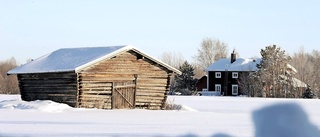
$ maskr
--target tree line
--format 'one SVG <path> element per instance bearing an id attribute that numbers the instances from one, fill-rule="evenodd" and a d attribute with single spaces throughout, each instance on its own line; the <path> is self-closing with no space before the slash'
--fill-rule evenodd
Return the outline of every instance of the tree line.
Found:
<path id="1" fill-rule="evenodd" d="M 17 77 L 13 75 L 9 75 L 8 77 L 7 73 L 8 71 L 16 67 L 17 67 L 17 63 L 15 59 L 14 58 L 10 58 L 10 59 L 4 61 L 0 61 L 0 94 L 18 94 L 19 92 L 18 82 Z"/>
<path id="2" fill-rule="evenodd" d="M 320 77 L 320 51 L 314 50 L 310 53 L 306 53 L 303 47 L 297 52 L 290 56 L 283 50 L 276 45 L 269 45 L 260 51 L 262 61 L 257 66 L 259 71 L 245 75 L 240 76 L 239 81 L 239 88 L 241 88 L 245 95 L 255 97 L 269 97 L 292 98 L 312 98 L 320 95 L 320 85 L 317 81 Z M 172 83 L 172 91 L 179 92 L 183 95 L 191 95 L 196 93 L 196 83 L 198 79 L 205 75 L 204 69 L 219 59 L 228 57 L 228 44 L 217 39 L 204 38 L 201 43 L 197 53 L 194 57 L 194 62 L 190 63 L 184 59 L 182 55 L 178 53 L 173 53 L 167 52 L 159 56 L 161 60 L 179 69 L 183 74 L 179 76 L 176 76 Z M 307 88 L 302 88 L 297 85 L 299 80 L 307 84 Z M 238 57 L 240 55 L 236 53 Z"/>
<path id="3" fill-rule="evenodd" d="M 239 86 L 244 92 L 243 94 L 254 97 L 284 97 L 286 98 L 291 97 L 295 98 L 312 97 L 315 95 L 320 96 L 320 85 L 318 81 L 320 77 L 320 51 L 314 50 L 311 52 L 305 52 L 303 47 L 297 52 L 290 56 L 285 53 L 285 51 L 275 45 L 269 45 L 260 51 L 262 59 L 261 63 L 258 65 L 259 71 L 252 73 L 249 75 L 244 75 L 239 77 Z M 222 58 L 228 58 L 228 44 L 215 38 L 204 38 L 201 42 L 196 54 L 193 57 L 193 62 L 188 62 L 180 53 L 174 52 L 165 52 L 158 58 L 162 61 L 178 69 L 182 72 L 182 75 L 176 75 L 173 79 L 171 85 L 171 92 L 178 92 L 184 95 L 194 95 L 196 92 L 196 86 L 197 80 L 206 74 L 205 70 L 209 65 Z M 18 94 L 19 92 L 18 82 L 16 76 L 12 75 L 7 76 L 7 72 L 11 69 L 17 67 L 17 61 L 13 58 L 4 61 L 0 61 L 0 94 Z M 294 84 L 294 78 L 298 79 L 307 84 L 309 88 L 305 89 L 299 89 L 293 86 Z M 290 70 L 291 65 L 295 70 Z M 236 53 L 238 57 L 240 55 Z"/>
<path id="4" fill-rule="evenodd" d="M 257 65 L 258 71 L 250 73 L 246 75 L 242 75 L 239 80 L 239 84 L 241 89 L 246 92 L 243 93 L 248 96 L 257 97 L 262 97 L 285 98 L 308 98 L 305 93 L 309 87 L 294 76 L 299 72 L 290 64 L 291 60 L 291 57 L 285 54 L 285 51 L 275 45 L 269 45 L 265 49 L 261 49 L 261 62 Z M 313 96 L 309 97 L 313 98 Z"/>
<path id="5" fill-rule="evenodd" d="M 198 47 L 197 53 L 194 57 L 193 55 L 194 62 L 191 63 L 184 59 L 184 58 L 180 53 L 172 52 L 166 52 L 162 54 L 159 58 L 164 62 L 174 67 L 179 69 L 182 73 L 182 75 L 175 75 L 175 76 L 172 81 L 171 86 L 171 92 L 177 92 L 182 94 L 183 95 L 192 95 L 196 94 L 196 84 L 198 79 L 205 75 L 206 75 L 205 68 L 206 68 L 211 64 L 216 61 L 222 58 L 226 58 L 228 54 L 228 46 L 226 43 L 214 38 L 204 38 L 201 43 L 199 49 Z"/>
<path id="6" fill-rule="evenodd" d="M 314 50 L 310 52 L 309 53 L 305 52 L 304 47 L 302 46 L 299 51 L 300 52 L 297 52 L 292 55 L 292 59 L 290 63 L 292 66 L 296 68 L 298 72 L 295 76 L 298 80 L 299 79 L 309 85 L 311 89 L 310 90 L 314 91 L 315 94 L 317 94 L 317 96 L 320 96 L 320 85 L 319 81 L 320 77 L 320 51 L 316 50 Z"/>

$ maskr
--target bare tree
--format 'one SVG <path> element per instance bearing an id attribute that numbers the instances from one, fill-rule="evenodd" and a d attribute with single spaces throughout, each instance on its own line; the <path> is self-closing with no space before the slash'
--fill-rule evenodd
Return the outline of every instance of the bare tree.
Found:
<path id="1" fill-rule="evenodd" d="M 313 50 L 311 55 L 311 59 L 310 59 L 313 65 L 313 77 L 311 77 L 311 82 L 310 82 L 313 89 L 313 90 L 317 92 L 318 96 L 320 96 L 320 85 L 319 81 L 320 77 L 320 51 L 316 50 Z"/>
<path id="2" fill-rule="evenodd" d="M 0 62 L 0 93 L 5 94 L 18 94 L 19 92 L 18 81 L 16 77 L 17 76 L 12 75 L 8 76 L 7 73 L 10 70 L 16 67 L 17 65 L 16 60 L 13 58 L 10 59 L 2 62 Z"/>
<path id="3" fill-rule="evenodd" d="M 185 61 L 185 60 L 181 53 L 171 52 L 165 52 L 161 54 L 159 58 L 162 61 L 175 68 L 179 68 Z"/>
<path id="4" fill-rule="evenodd" d="M 239 87 L 240 88 L 242 93 L 240 94 L 247 95 L 249 97 L 263 97 L 263 92 L 262 94 L 263 88 L 263 83 L 261 79 L 255 75 L 254 76 L 254 72 L 244 72 L 239 75 L 239 79 L 237 79 Z"/>
<path id="5" fill-rule="evenodd" d="M 179 69 L 180 66 L 186 61 L 182 55 L 180 54 L 182 53 L 170 52 L 165 52 L 160 55 L 159 59 L 165 63 L 166 63 L 171 66 L 175 68 Z M 173 76 L 171 79 L 171 90 L 170 88 L 171 92 L 169 93 L 177 92 L 174 90 L 178 89 L 175 87 L 179 84 L 177 84 L 177 79 L 174 79 L 178 76 Z"/>
<path id="6" fill-rule="evenodd" d="M 296 75 L 295 73 L 295 78 L 296 78 L 302 81 L 303 82 L 310 84 L 315 82 L 318 80 L 314 81 L 314 80 L 317 75 L 313 75 L 314 73 L 313 65 L 314 66 L 310 60 L 311 55 L 305 52 L 303 45 L 301 48 L 300 46 L 299 52 L 293 54 L 292 59 L 290 63 L 297 71 Z M 299 91 L 299 96 L 302 97 L 304 91 Z M 315 85 L 313 84 L 312 84 L 313 86 Z"/>
<path id="7" fill-rule="evenodd" d="M 204 69 L 216 61 L 221 58 L 225 58 L 227 57 L 228 49 L 227 44 L 217 39 L 207 38 L 206 38 L 202 40 L 200 48 L 198 48 L 198 52 L 196 56 L 194 56 L 195 62 Z"/>
<path id="8" fill-rule="evenodd" d="M 314 50 L 310 53 L 307 53 L 305 52 L 303 47 L 301 47 L 299 51 L 299 52 L 293 54 L 292 60 L 291 63 L 297 70 L 298 71 L 295 77 L 307 84 L 312 88 L 313 92 L 315 92 L 319 97 L 320 86 L 319 82 L 318 82 L 320 78 L 319 74 L 320 72 L 320 52 L 316 50 Z M 299 92 L 302 97 L 302 93 L 303 91 Z"/>
<path id="9" fill-rule="evenodd" d="M 206 73 L 204 69 L 197 64 L 193 64 L 194 68 L 194 77 L 198 79 L 199 79 L 205 75 L 206 75 Z"/>

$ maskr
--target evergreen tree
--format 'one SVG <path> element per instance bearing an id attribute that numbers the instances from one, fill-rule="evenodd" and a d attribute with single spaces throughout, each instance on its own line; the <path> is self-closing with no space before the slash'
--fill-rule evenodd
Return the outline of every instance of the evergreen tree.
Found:
<path id="1" fill-rule="evenodd" d="M 268 46 L 260 51 L 262 58 L 261 62 L 257 66 L 260 70 L 253 76 L 257 79 L 259 79 L 260 85 L 263 85 L 262 93 L 261 94 L 262 96 L 271 97 L 293 97 L 295 96 L 293 84 L 293 76 L 291 76 L 295 73 L 295 69 L 290 65 L 289 66 L 290 57 L 286 56 L 285 51 L 280 49 L 281 48 L 274 45 L 270 45 L 272 46 Z"/>
<path id="2" fill-rule="evenodd" d="M 178 92 L 182 93 L 182 95 L 192 95 L 195 90 L 195 83 L 196 81 L 194 77 L 194 67 L 186 61 L 179 67 L 179 70 L 183 73 L 180 75 L 176 75 L 175 78 L 176 82 L 175 91 Z"/>
<path id="3" fill-rule="evenodd" d="M 304 92 L 302 97 L 305 98 L 310 98 L 308 99 L 312 98 L 316 98 L 317 97 L 316 94 L 312 93 L 314 92 L 312 91 L 310 86 L 308 84 L 308 87 L 305 92 Z"/>

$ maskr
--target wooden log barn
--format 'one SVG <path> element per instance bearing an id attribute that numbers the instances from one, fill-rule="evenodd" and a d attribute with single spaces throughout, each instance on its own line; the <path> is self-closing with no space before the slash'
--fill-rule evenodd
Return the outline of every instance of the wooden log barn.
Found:
<path id="1" fill-rule="evenodd" d="M 135 108 L 152 109 L 164 109 L 172 78 L 176 74 L 181 74 L 180 71 L 148 55 L 134 47 L 130 46 L 97 47 L 77 48 L 68 48 L 60 49 L 9 71 L 8 75 L 13 74 L 17 74 L 21 96 L 22 100 L 28 101 L 41 100 L 50 100 L 61 103 L 65 103 L 73 107 L 109 109 L 131 109 Z"/>

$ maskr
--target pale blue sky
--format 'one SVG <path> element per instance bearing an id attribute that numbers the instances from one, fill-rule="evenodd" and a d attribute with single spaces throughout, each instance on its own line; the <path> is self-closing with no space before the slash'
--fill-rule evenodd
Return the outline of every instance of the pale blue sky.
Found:
<path id="1" fill-rule="evenodd" d="M 316 0 L 244 0 L 240 1 L 234 0 L 137 0 L 86 0 L 0 0 L 0 60 L 4 60 L 14 56 L 21 63 L 25 63 L 27 59 L 33 58 L 34 59 L 51 52 L 60 48 L 77 47 L 89 47 L 123 45 L 130 44 L 155 57 L 159 57 L 164 52 L 180 52 L 187 60 L 192 61 L 203 38 L 207 37 L 216 38 L 227 43 L 230 51 L 235 47 L 242 57 L 247 57 L 260 56 L 260 49 L 271 44 L 279 45 L 283 49 L 290 53 L 298 51 L 300 46 L 304 46 L 307 51 L 315 50 L 320 50 L 320 1 Z"/>

